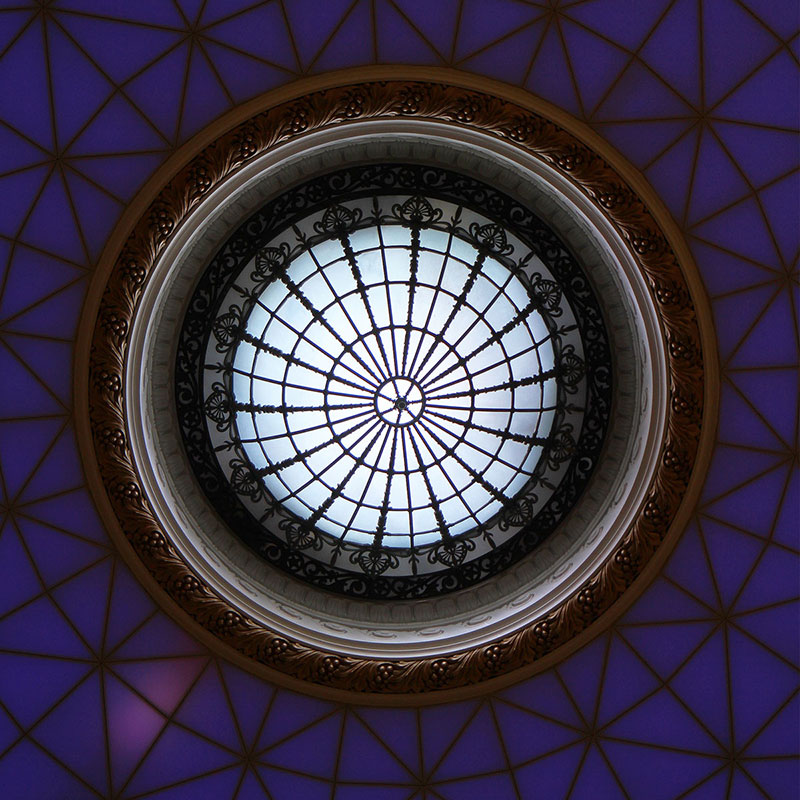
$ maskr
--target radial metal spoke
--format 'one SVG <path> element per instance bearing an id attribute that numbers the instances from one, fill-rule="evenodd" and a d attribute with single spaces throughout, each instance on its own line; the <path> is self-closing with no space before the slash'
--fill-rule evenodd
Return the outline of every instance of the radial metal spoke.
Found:
<path id="1" fill-rule="evenodd" d="M 392 480 L 395 474 L 394 469 L 395 460 L 397 449 L 397 442 L 400 428 L 395 427 L 392 432 L 392 441 L 386 485 L 379 515 L 374 544 L 380 546 L 384 537 L 390 501 L 390 496 Z"/>
<path id="2" fill-rule="evenodd" d="M 421 385 L 427 386 L 438 381 L 459 367 L 465 367 L 468 362 L 493 345 L 498 342 L 531 315 L 533 311 L 537 310 L 537 303 L 532 301 L 522 309 L 507 323 L 466 356 L 456 356 L 456 363 L 437 375 L 432 374 L 445 357 L 440 358 L 429 370 L 425 375 L 418 378 Z M 481 318 L 477 317 L 474 323 L 464 333 L 455 346 L 468 334 Z M 526 351 L 535 348 L 528 348 Z"/>
<path id="3" fill-rule="evenodd" d="M 313 513 L 309 519 L 309 523 L 313 526 L 317 523 L 331 506 L 342 494 L 345 487 L 359 468 L 363 466 L 366 456 L 378 440 L 383 432 L 380 428 L 360 456 L 356 458 L 353 465 L 349 471 L 336 487 L 323 502 Z M 347 527 L 351 526 L 353 518 L 351 518 L 350 522 Z"/>
<path id="4" fill-rule="evenodd" d="M 360 403 L 340 404 L 336 405 L 324 404 L 320 406 L 299 406 L 282 404 L 280 405 L 274 405 L 236 402 L 234 405 L 235 410 L 256 414 L 286 414 L 298 412 L 325 412 L 339 410 L 348 410 L 372 406 L 372 402 Z"/>
<path id="5" fill-rule="evenodd" d="M 494 429 L 481 425 L 473 420 L 469 422 L 469 428 L 496 436 L 506 441 L 512 441 L 524 444 L 533 445 L 546 445 L 547 439 L 542 437 L 511 433 L 510 431 Z M 426 420 L 430 415 L 438 417 L 448 422 L 458 425 L 464 426 L 464 422 L 454 417 L 431 410 L 425 416 Z M 508 409 L 509 413 L 518 409 Z"/>
<path id="6" fill-rule="evenodd" d="M 467 390 L 460 392 L 454 392 L 441 395 L 432 395 L 431 400 L 436 400 L 449 399 L 459 397 L 473 397 L 476 395 L 500 391 L 506 389 L 511 389 L 543 383 L 556 376 L 556 370 L 552 369 L 541 373 L 519 379 L 513 379 L 496 385 Z"/>
<path id="7" fill-rule="evenodd" d="M 349 347 L 348 344 L 322 314 L 305 295 L 299 287 L 284 273 L 280 273 L 280 279 L 289 290 L 298 300 L 303 306 L 342 346 L 346 351 Z M 377 383 L 381 383 L 386 376 L 376 375 L 372 370 L 354 350 L 350 349 L 351 354 L 358 362 Z M 336 292 L 329 286 L 334 296 L 336 296 Z M 324 270 L 320 269 L 321 274 L 325 277 Z M 358 330 L 356 326 L 352 326 L 354 331 Z"/>
<path id="8" fill-rule="evenodd" d="M 433 440 L 451 457 L 478 483 L 499 502 L 504 505 L 510 502 L 510 498 L 506 497 L 502 492 L 490 483 L 479 473 L 467 464 L 455 451 L 455 447 L 449 447 L 443 442 L 439 436 L 421 421 L 419 423 Z"/>
<path id="9" fill-rule="evenodd" d="M 357 287 L 360 296 L 370 321 L 371 329 L 375 335 L 381 355 L 387 370 L 387 375 L 391 375 L 393 371 L 384 347 L 383 342 L 379 334 L 379 327 L 375 319 L 373 310 L 369 301 L 368 293 L 362 277 L 360 267 L 350 241 L 349 234 L 343 233 L 340 237 L 340 241 Z"/>
<path id="10" fill-rule="evenodd" d="M 298 452 L 296 455 L 266 467 L 259 468 L 256 472 L 258 476 L 262 477 L 274 474 L 283 470 L 306 459 L 310 456 L 328 447 L 333 444 L 340 444 L 341 439 L 366 425 L 371 420 L 365 420 L 358 423 L 339 435 L 334 434 L 333 438 L 302 452 Z M 379 424 L 376 420 L 373 424 Z"/>
<path id="11" fill-rule="evenodd" d="M 480 251 L 471 267 L 467 278 L 446 320 L 439 331 L 433 335 L 434 342 L 428 349 L 420 364 L 415 366 L 416 359 L 419 353 L 419 348 L 409 370 L 415 374 L 419 374 L 434 352 L 437 346 L 445 341 L 445 335 L 450 325 L 458 313 L 465 306 L 467 298 L 475 283 L 482 266 L 485 261 L 487 253 Z M 437 290 L 437 298 L 440 291 Z"/>
<path id="12" fill-rule="evenodd" d="M 414 451 L 415 456 L 420 467 L 421 474 L 429 497 L 431 506 L 436 520 L 440 535 L 444 541 L 449 541 L 451 537 L 436 494 L 431 484 L 420 453 L 412 431 L 410 429 L 408 432 L 410 442 Z"/>

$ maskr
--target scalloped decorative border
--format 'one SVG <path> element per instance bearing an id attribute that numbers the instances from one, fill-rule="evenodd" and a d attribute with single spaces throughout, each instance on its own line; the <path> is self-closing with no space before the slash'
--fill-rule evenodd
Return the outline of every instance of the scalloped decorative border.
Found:
<path id="1" fill-rule="evenodd" d="M 105 284 L 91 339 L 89 360 L 88 412 L 94 459 L 105 493 L 135 556 L 174 602 L 194 620 L 256 666 L 267 666 L 273 674 L 314 684 L 314 688 L 353 693 L 363 702 L 373 693 L 397 696 L 470 687 L 521 669 L 555 652 L 591 625 L 620 598 L 653 557 L 677 516 L 700 450 L 705 399 L 703 339 L 689 284 L 677 257 L 652 213 L 625 180 L 599 155 L 565 129 L 523 106 L 482 92 L 439 83 L 390 80 L 329 88 L 274 106 L 225 133 L 189 162 L 164 188 L 135 225 Z M 311 132 L 354 120 L 404 118 L 438 121 L 478 130 L 516 145 L 567 177 L 608 216 L 633 253 L 654 299 L 666 345 L 669 400 L 659 463 L 637 519 L 590 580 L 557 607 L 530 626 L 487 645 L 436 658 L 379 661 L 322 651 L 277 635 L 213 592 L 188 566 L 160 528 L 142 488 L 127 439 L 123 379 L 130 326 L 153 266 L 178 228 L 213 188 L 269 149 Z"/>

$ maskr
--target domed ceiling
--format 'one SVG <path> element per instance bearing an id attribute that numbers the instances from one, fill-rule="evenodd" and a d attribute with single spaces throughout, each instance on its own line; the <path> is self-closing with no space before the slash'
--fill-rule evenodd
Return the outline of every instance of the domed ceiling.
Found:
<path id="1" fill-rule="evenodd" d="M 467 800 L 471 798 L 789 798 L 798 787 L 798 448 L 798 119 L 800 27 L 795 3 L 770 0 L 582 0 L 542 3 L 517 0 L 271 0 L 265 2 L 67 0 L 0 7 L 0 605 L 0 783 L 7 798 L 331 798 L 335 800 Z M 445 66 L 513 84 L 568 112 L 614 145 L 652 184 L 688 240 L 710 297 L 719 348 L 721 391 L 717 444 L 699 504 L 668 562 L 639 599 L 614 624 L 560 664 L 510 688 L 467 701 L 416 708 L 380 708 L 335 704 L 271 685 L 215 655 L 161 611 L 122 561 L 94 509 L 78 454 L 72 390 L 75 337 L 88 284 L 112 229 L 129 202 L 172 153 L 215 118 L 265 92 L 326 71 L 374 64 Z"/>

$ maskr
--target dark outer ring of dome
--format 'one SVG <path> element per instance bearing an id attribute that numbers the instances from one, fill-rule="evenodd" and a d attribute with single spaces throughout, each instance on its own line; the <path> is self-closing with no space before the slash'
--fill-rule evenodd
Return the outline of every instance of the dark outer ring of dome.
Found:
<path id="1" fill-rule="evenodd" d="M 427 598 L 471 587 L 493 576 L 520 560 L 548 538 L 573 508 L 590 479 L 601 452 L 611 410 L 611 353 L 599 303 L 588 279 L 566 245 L 537 215 L 509 196 L 470 176 L 436 167 L 403 163 L 352 166 L 314 177 L 272 199 L 242 223 L 228 237 L 202 275 L 189 302 L 181 328 L 176 359 L 175 388 L 179 424 L 190 463 L 203 492 L 230 529 L 258 555 L 289 574 L 318 587 L 356 598 L 380 600 Z M 537 255 L 557 283 L 578 324 L 586 369 L 586 398 L 581 430 L 574 432 L 575 450 L 564 475 L 559 475 L 556 489 L 531 518 L 524 498 L 529 487 L 534 489 L 553 455 L 554 439 L 563 428 L 563 406 L 569 402 L 562 381 L 557 381 L 558 406 L 550 436 L 532 476 L 513 503 L 468 535 L 456 537 L 455 542 L 468 541 L 498 523 L 501 531 L 525 523 L 511 538 L 482 555 L 456 566 L 416 575 L 372 575 L 344 565 L 361 554 L 386 553 L 368 546 L 346 545 L 336 566 L 314 558 L 313 549 L 300 549 L 280 539 L 254 517 L 221 469 L 210 438 L 203 409 L 206 398 L 203 386 L 206 355 L 213 321 L 222 311 L 229 292 L 256 253 L 299 221 L 334 204 L 366 198 L 398 195 L 420 195 L 470 208 L 515 235 Z M 304 531 L 300 517 L 275 509 L 287 531 Z M 559 324 L 543 307 L 538 311 L 552 332 Z M 414 549 L 421 561 L 443 543 Z M 556 346 L 555 365 L 559 369 L 562 355 Z"/>
<path id="2" fill-rule="evenodd" d="M 324 76 L 304 82 L 306 94 L 295 86 L 274 93 L 225 119 L 214 129 L 225 132 L 212 142 L 208 133 L 196 139 L 150 181 L 108 242 L 88 298 L 80 333 L 75 386 L 80 445 L 89 482 L 103 519 L 132 568 L 166 610 L 214 649 L 264 676 L 296 689 L 336 699 L 383 704 L 428 703 L 482 692 L 510 683 L 556 662 L 616 617 L 648 582 L 641 580 L 638 591 L 627 591 L 639 574 L 653 578 L 687 521 L 709 463 L 719 399 L 712 316 L 687 245 L 655 193 L 637 171 L 587 127 L 551 105 L 505 85 L 452 70 L 385 67 Z M 130 326 L 152 268 L 180 224 L 212 189 L 263 152 L 305 133 L 356 119 L 427 119 L 468 128 L 510 142 L 570 180 L 609 219 L 636 258 L 660 318 L 666 348 L 669 400 L 659 463 L 639 515 L 589 581 L 533 624 L 492 643 L 441 657 L 388 661 L 339 655 L 276 635 L 211 590 L 193 571 L 162 531 L 143 490 L 127 439 L 123 379 Z M 211 143 L 188 163 L 184 161 L 202 142 Z"/>

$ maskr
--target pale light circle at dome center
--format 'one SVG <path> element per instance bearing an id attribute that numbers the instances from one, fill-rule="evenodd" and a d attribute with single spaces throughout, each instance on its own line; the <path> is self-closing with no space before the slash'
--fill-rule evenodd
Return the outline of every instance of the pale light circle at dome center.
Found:
<path id="1" fill-rule="evenodd" d="M 469 533 L 493 517 L 527 485 L 541 456 L 554 419 L 557 392 L 551 329 L 531 303 L 531 294 L 519 275 L 466 240 L 435 229 L 416 230 L 420 241 L 413 243 L 409 226 L 383 224 L 359 229 L 312 245 L 290 261 L 281 277 L 271 280 L 258 295 L 241 325 L 244 331 L 233 358 L 235 422 L 246 456 L 276 502 L 328 535 L 353 544 L 400 548 L 421 546 Z"/>

